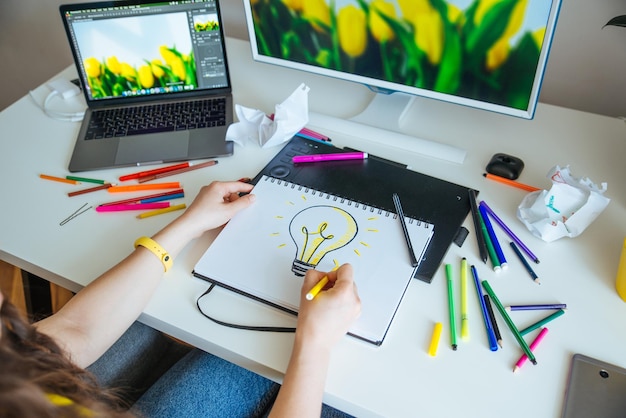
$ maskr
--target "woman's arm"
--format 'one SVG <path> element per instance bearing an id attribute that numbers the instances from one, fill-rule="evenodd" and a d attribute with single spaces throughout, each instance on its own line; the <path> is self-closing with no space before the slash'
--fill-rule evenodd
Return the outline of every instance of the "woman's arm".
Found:
<path id="1" fill-rule="evenodd" d="M 128 257 L 96 279 L 77 294 L 57 313 L 37 323 L 38 330 L 52 337 L 59 345 L 65 349 L 68 356 L 74 363 L 82 367 L 88 366 L 105 352 L 137 318 L 150 300 L 164 273 L 163 264 L 153 253 L 139 245 Z M 203 232 L 221 226 L 240 210 L 249 206 L 255 197 L 251 194 L 238 199 L 239 192 L 249 192 L 253 185 L 237 182 L 215 182 L 210 185 L 203 187 L 189 208 L 178 218 L 155 234 L 152 239 L 162 246 L 174 260 L 179 253 L 191 240 L 200 236 Z M 130 246 L 134 243 L 120 243 Z"/>
<path id="2" fill-rule="evenodd" d="M 300 306 L 293 350 L 283 383 L 271 413 L 269 417 L 320 417 L 322 400 L 327 372 L 332 349 L 339 340 L 344 337 L 353 321 L 359 316 L 361 307 L 353 277 L 353 270 L 349 264 L 345 264 L 335 271 L 328 273 L 310 270 L 305 277 L 301 293 Z M 313 300 L 307 300 L 305 295 L 324 275 L 328 275 L 329 283 L 324 291 L 320 292 Z"/>

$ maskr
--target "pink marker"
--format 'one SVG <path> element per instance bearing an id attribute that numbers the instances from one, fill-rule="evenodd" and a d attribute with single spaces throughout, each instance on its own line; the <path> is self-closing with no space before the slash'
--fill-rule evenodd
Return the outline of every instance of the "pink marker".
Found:
<path id="1" fill-rule="evenodd" d="M 292 157 L 292 163 L 310 163 L 328 161 L 353 160 L 362 160 L 368 158 L 368 154 L 361 152 L 348 152 L 346 153 L 333 153 L 327 154 L 305 155 L 301 155 Z"/>
<path id="2" fill-rule="evenodd" d="M 119 211 L 142 210 L 147 210 L 168 208 L 170 206 L 170 202 L 155 202 L 151 203 L 141 203 L 127 204 L 107 205 L 103 205 L 96 207 L 96 212 L 114 212 Z"/>
<path id="3" fill-rule="evenodd" d="M 539 344 L 543 339 L 548 331 L 548 330 L 549 329 L 544 327 L 534 340 L 530 345 L 529 347 L 531 351 L 534 351 Z M 527 360 L 528 358 L 526 354 L 523 354 L 518 361 L 515 366 L 513 370 L 514 373 L 518 371 L 523 365 Z"/>

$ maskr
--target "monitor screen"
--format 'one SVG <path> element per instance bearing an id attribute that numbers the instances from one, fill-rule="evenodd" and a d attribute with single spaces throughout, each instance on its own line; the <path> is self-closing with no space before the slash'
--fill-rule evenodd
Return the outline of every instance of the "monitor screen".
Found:
<path id="1" fill-rule="evenodd" d="M 362 83 L 378 91 L 407 93 L 530 119 L 534 113 L 560 6 L 560 0 L 307 0 L 244 0 L 254 60 Z"/>

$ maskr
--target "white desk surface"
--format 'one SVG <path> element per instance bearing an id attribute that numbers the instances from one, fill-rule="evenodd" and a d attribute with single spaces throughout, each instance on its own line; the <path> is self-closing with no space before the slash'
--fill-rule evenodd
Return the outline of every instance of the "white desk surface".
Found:
<path id="1" fill-rule="evenodd" d="M 541 104 L 533 121 L 527 121 L 427 100 L 409 118 L 416 121 L 411 132 L 468 149 L 468 157 L 463 165 L 438 161 L 332 131 L 333 126 L 311 127 L 332 135 L 334 145 L 348 145 L 410 165 L 415 170 L 480 190 L 483 198 L 542 260 L 535 268 L 543 283 L 537 286 L 509 250 L 510 268 L 498 276 L 479 260 L 470 216 L 463 224 L 472 232 L 461 249 L 452 245 L 443 261 L 457 266 L 462 256 L 478 266 L 480 277 L 488 280 L 504 304 L 567 303 L 567 313 L 548 325 L 549 333 L 536 352 L 538 365 L 527 364 L 515 376 L 511 370 L 522 352 L 500 318 L 504 349 L 490 352 L 472 282 L 469 295 L 470 341 L 460 341 L 458 352 L 450 349 L 446 281 L 441 267 L 431 284 L 412 282 L 383 345 L 379 348 L 346 336 L 334 352 L 326 387 L 325 402 L 358 416 L 487 417 L 552 417 L 559 416 L 571 355 L 578 352 L 626 367 L 624 323 L 626 304 L 617 295 L 613 287 L 621 246 L 626 233 L 626 163 L 626 126 L 619 120 Z M 174 218 L 176 213 L 140 220 L 131 213 L 101 214 L 91 210 L 61 227 L 59 223 L 86 202 L 95 205 L 113 199 L 104 191 L 68 198 L 67 193 L 77 187 L 39 179 L 40 172 L 64 177 L 79 124 L 55 121 L 45 116 L 27 95 L 0 114 L 0 258 L 76 292 L 129 253 L 137 236 L 152 234 Z M 192 344 L 279 381 L 286 368 L 294 336 L 240 331 L 219 326 L 202 317 L 195 307 L 196 298 L 208 287 L 206 283 L 191 276 L 191 269 L 215 236 L 211 233 L 190 244 L 178 258 L 140 320 Z M 496 151 L 521 157 L 527 165 L 519 181 L 541 187 L 550 187 L 545 175 L 554 164 L 570 165 L 574 174 L 608 184 L 609 207 L 582 235 L 574 239 L 565 238 L 549 244 L 531 236 L 514 214 L 525 192 L 483 178 L 484 167 Z M 310 110 L 347 118 L 362 108 L 371 94 L 362 86 L 252 62 L 247 42 L 229 38 L 228 49 L 236 103 L 270 112 L 302 82 L 310 86 Z M 235 146 L 235 156 L 221 159 L 217 166 L 180 175 L 186 193 L 185 202 L 190 203 L 200 186 L 213 180 L 229 180 L 257 174 L 279 149 L 261 149 L 251 142 L 244 147 Z M 206 309 L 222 319 L 262 325 L 296 323 L 292 317 L 219 289 L 206 299 Z M 444 330 L 437 357 L 431 358 L 427 353 L 434 322 L 443 322 Z M 546 316 L 547 312 L 515 312 L 511 315 L 520 329 Z M 115 181 L 120 175 L 137 171 L 133 167 L 83 173 L 87 176 Z M 71 78 L 76 74 L 72 66 L 56 76 Z M 48 91 L 44 85 L 34 92 L 42 101 Z M 233 254 L 233 263 L 245 261 L 245 254 Z M 527 335 L 529 342 L 537 332 Z"/>

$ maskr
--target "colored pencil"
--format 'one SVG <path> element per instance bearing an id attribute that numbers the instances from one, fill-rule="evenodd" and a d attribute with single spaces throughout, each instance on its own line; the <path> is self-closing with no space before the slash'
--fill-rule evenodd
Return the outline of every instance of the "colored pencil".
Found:
<path id="1" fill-rule="evenodd" d="M 476 191 L 472 189 L 469 189 L 468 194 L 470 203 L 472 219 L 474 224 L 475 232 L 476 237 L 479 250 L 479 255 L 481 260 L 485 263 L 487 262 L 488 256 L 487 246 L 485 240 L 482 230 L 478 208 L 476 201 Z"/>
<path id="2" fill-rule="evenodd" d="M 486 210 L 483 206 L 479 206 L 479 211 L 482 217 L 490 239 L 495 251 L 495 253 L 502 269 L 506 269 L 508 266 L 508 264 L 504 254 L 489 218 L 488 214 Z"/>
<path id="3" fill-rule="evenodd" d="M 114 212 L 123 211 L 142 210 L 161 209 L 170 207 L 170 202 L 155 202 L 153 203 L 138 203 L 130 204 L 112 205 L 100 206 L 96 207 L 96 212 Z"/>
<path id="4" fill-rule="evenodd" d="M 139 197 L 135 197 L 101 204 L 100 206 L 103 206 L 119 204 L 134 203 L 139 203 L 143 200 L 164 196 L 177 195 L 185 192 L 183 189 L 177 189 L 175 190 L 147 195 Z"/>
<path id="5" fill-rule="evenodd" d="M 542 284 L 541 283 L 537 275 L 530 265 L 526 260 L 521 252 L 514 242 L 511 241 L 510 244 L 511 248 L 512 248 L 519 259 L 522 263 L 526 270 L 529 274 L 534 282 L 538 284 Z"/>
<path id="6" fill-rule="evenodd" d="M 177 194 L 173 194 L 162 196 L 149 198 L 140 200 L 140 201 L 136 203 L 148 203 L 159 202 L 163 201 L 176 199 L 180 198 L 184 198 L 184 193 L 179 193 Z"/>
<path id="7" fill-rule="evenodd" d="M 183 163 L 177 164 L 169 166 L 156 169 L 148 170 L 126 175 L 119 177 L 119 181 L 125 181 L 133 179 L 138 179 L 141 177 L 149 176 L 158 174 L 183 168 L 189 166 L 190 162 L 185 162 Z"/>
<path id="8" fill-rule="evenodd" d="M 108 183 L 97 186 L 68 193 L 69 198 L 70 197 L 71 197 L 101 190 L 106 189 L 113 186 L 112 184 Z"/>
<path id="9" fill-rule="evenodd" d="M 515 311 L 536 310 L 551 310 L 566 309 L 568 305 L 564 304 L 533 304 L 529 305 L 511 305 L 506 307 L 506 311 Z"/>
<path id="10" fill-rule="evenodd" d="M 480 201 L 480 205 L 486 209 L 489 214 L 498 224 L 524 252 L 526 252 L 531 259 L 537 264 L 540 262 L 536 255 L 532 253 L 532 252 L 519 238 L 484 201 Z"/>
<path id="11" fill-rule="evenodd" d="M 520 332 L 521 335 L 525 335 L 541 327 L 551 321 L 559 317 L 565 313 L 565 311 L 561 309 L 561 310 L 557 311 L 550 315 L 537 322 L 522 330 Z"/>
<path id="12" fill-rule="evenodd" d="M 449 319 L 450 325 L 450 331 L 451 345 L 453 350 L 457 350 L 456 332 L 455 311 L 454 306 L 453 289 L 452 268 L 451 264 L 446 264 L 445 268 L 447 280 L 448 290 Z"/>
<path id="13" fill-rule="evenodd" d="M 498 346 L 494 330 L 491 321 L 481 289 L 480 282 L 477 271 L 474 265 L 472 265 L 471 270 L 474 280 L 479 303 L 480 304 L 486 331 L 488 341 L 489 345 L 491 351 L 497 351 Z"/>
<path id="14" fill-rule="evenodd" d="M 166 213 L 174 211 L 181 210 L 186 208 L 186 204 L 177 204 L 179 205 L 174 205 L 167 208 L 154 210 L 137 215 L 138 218 L 141 219 Z"/>
<path id="15" fill-rule="evenodd" d="M 78 181 L 69 179 L 52 176 L 44 174 L 40 174 L 39 177 L 42 179 L 71 184 L 75 185 L 80 183 Z"/>
<path id="16" fill-rule="evenodd" d="M 498 345 L 502 348 L 502 339 L 494 312 L 492 306 L 488 293 L 483 295 L 483 300 L 485 304 L 492 326 L 496 340 Z"/>
<path id="17" fill-rule="evenodd" d="M 545 336 L 548 331 L 548 328 L 543 328 L 541 331 L 529 346 L 530 350 L 534 352 L 539 344 L 543 340 Z M 527 361 L 528 357 L 526 354 L 523 354 L 515 365 L 513 371 L 515 373 L 521 368 L 526 361 Z"/>
<path id="18" fill-rule="evenodd" d="M 72 176 L 68 175 L 67 177 L 66 175 L 66 179 L 71 180 L 75 180 L 75 181 L 92 183 L 101 184 L 105 184 L 106 182 L 107 181 L 96 179 L 94 179 L 82 177 Z"/>
<path id="19" fill-rule="evenodd" d="M 116 186 L 108 188 L 109 193 L 129 192 L 150 190 L 161 189 L 176 189 L 181 187 L 180 182 L 170 182 L 166 183 L 161 183 L 145 184 L 122 186 Z"/>
<path id="20" fill-rule="evenodd" d="M 488 179 L 496 181 L 507 185 L 525 190 L 531 192 L 540 190 L 542 189 L 532 186 L 528 185 L 512 180 L 507 179 L 503 177 L 495 175 L 488 173 L 483 174 L 483 176 Z"/>
<path id="21" fill-rule="evenodd" d="M 537 363 L 536 359 L 534 355 L 523 338 L 520 332 L 517 328 L 505 309 L 493 291 L 493 290 L 487 281 L 483 279 L 482 283 L 483 287 L 487 293 L 493 301 L 496 307 L 505 321 L 510 330 L 514 336 L 518 343 L 521 348 L 528 357 L 531 362 L 536 365 Z"/>
<path id="22" fill-rule="evenodd" d="M 181 174 L 186 172 L 203 168 L 211 166 L 218 164 L 218 160 L 212 160 L 201 163 L 195 164 L 191 164 L 187 167 L 165 172 L 153 175 L 139 177 L 137 182 L 142 183 L 170 176 Z"/>

